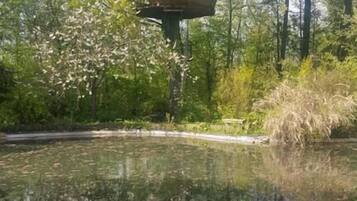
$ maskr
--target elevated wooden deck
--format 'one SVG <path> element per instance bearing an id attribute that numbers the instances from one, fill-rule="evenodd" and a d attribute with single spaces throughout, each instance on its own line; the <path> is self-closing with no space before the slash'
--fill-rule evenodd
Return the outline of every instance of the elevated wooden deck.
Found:
<path id="1" fill-rule="evenodd" d="M 138 12 L 138 16 L 143 17 L 147 17 L 161 19 L 167 15 L 172 13 L 179 15 L 183 19 L 189 19 L 206 16 L 211 16 L 215 14 L 215 10 L 216 0 L 137 0 L 136 3 Z"/>

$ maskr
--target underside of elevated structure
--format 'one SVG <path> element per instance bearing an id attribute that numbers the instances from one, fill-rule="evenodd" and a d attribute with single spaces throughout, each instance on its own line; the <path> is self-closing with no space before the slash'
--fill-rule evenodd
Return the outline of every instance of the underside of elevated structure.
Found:
<path id="1" fill-rule="evenodd" d="M 143 17 L 162 19 L 167 15 L 174 13 L 179 15 L 181 19 L 191 19 L 206 16 L 213 16 L 215 13 L 215 8 L 216 0 L 137 0 L 136 3 L 138 12 L 138 16 Z"/>

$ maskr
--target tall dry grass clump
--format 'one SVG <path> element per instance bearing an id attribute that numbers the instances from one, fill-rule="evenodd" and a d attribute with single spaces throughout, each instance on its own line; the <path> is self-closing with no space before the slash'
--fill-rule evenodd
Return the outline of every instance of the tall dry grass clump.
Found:
<path id="1" fill-rule="evenodd" d="M 282 143 L 304 144 L 314 139 L 328 139 L 331 135 L 333 129 L 349 125 L 355 118 L 357 104 L 356 99 L 353 95 L 354 91 L 351 91 L 351 84 L 346 77 L 349 74 L 337 70 L 327 71 L 317 70 L 313 70 L 310 64 L 304 64 L 302 69 L 298 78 L 294 80 L 284 81 L 266 97 L 257 103 L 255 107 L 263 110 L 267 113 L 264 122 L 264 129 L 275 139 Z"/>

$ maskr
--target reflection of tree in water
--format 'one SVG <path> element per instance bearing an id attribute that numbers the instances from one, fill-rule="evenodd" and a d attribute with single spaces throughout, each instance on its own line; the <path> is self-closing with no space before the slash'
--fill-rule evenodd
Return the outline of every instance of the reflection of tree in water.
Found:
<path id="1" fill-rule="evenodd" d="M 44 181 L 40 181 L 35 185 L 29 187 L 26 194 L 27 200 L 58 200 L 89 201 L 91 200 L 140 201 L 246 201 L 254 200 L 256 201 L 282 201 L 284 200 L 275 187 L 275 189 L 265 183 L 254 183 L 242 183 L 242 180 L 236 178 L 245 176 L 247 169 L 251 166 L 244 167 L 245 158 L 239 160 L 240 156 L 232 152 L 224 155 L 212 149 L 208 149 L 197 156 L 191 155 L 195 160 L 187 160 L 187 154 L 180 152 L 171 152 L 169 157 L 162 157 L 166 154 L 160 153 L 161 157 L 155 157 L 157 154 L 149 154 L 128 156 L 118 159 L 110 158 L 96 158 L 105 164 L 105 161 L 115 161 L 116 165 L 112 165 L 104 175 L 102 171 L 98 171 L 94 168 L 91 175 L 84 178 L 81 176 L 70 179 Z M 195 169 L 187 169 L 188 166 Z"/>
<path id="2" fill-rule="evenodd" d="M 222 184 L 211 184 L 204 181 L 197 181 L 181 178 L 170 178 L 166 177 L 158 183 L 145 183 L 145 180 L 141 183 L 133 182 L 129 180 L 121 179 L 113 179 L 109 180 L 97 178 L 96 180 L 85 183 L 80 183 L 78 182 L 58 184 L 54 185 L 43 183 L 28 191 L 21 200 L 29 200 L 34 201 L 45 200 L 68 201 L 66 200 L 81 201 L 101 200 L 106 201 L 189 201 L 248 201 L 252 200 L 259 201 L 277 201 L 284 200 L 282 197 L 277 195 L 276 192 L 248 191 L 236 188 L 233 186 Z"/>
<path id="3" fill-rule="evenodd" d="M 0 194 L 0 200 L 65 200 L 81 201 L 100 200 L 133 200 L 144 201 L 148 200 L 163 201 L 169 200 L 206 201 L 254 200 L 258 201 L 283 200 L 278 190 L 273 188 L 266 182 L 256 181 L 252 169 L 260 163 L 258 150 L 239 147 L 220 145 L 222 149 L 205 146 L 192 146 L 188 144 L 181 144 L 163 141 L 159 143 L 147 141 L 143 147 L 143 142 L 120 143 L 108 141 L 103 144 L 99 143 L 79 144 L 59 144 L 54 148 L 40 153 L 36 152 L 36 157 L 28 154 L 18 156 L 16 161 L 28 161 L 29 167 L 26 171 L 40 173 L 42 179 L 38 180 L 37 174 L 30 174 L 24 179 L 19 178 L 17 173 L 8 171 L 8 176 L 4 180 L 8 189 L 2 189 L 9 194 Z M 18 165 L 15 163 L 8 167 L 23 167 L 23 162 Z M 10 176 L 17 179 L 14 186 L 10 181 Z"/>
<path id="4" fill-rule="evenodd" d="M 0 199 L 3 198 L 7 197 L 8 194 L 6 190 L 5 192 L 5 190 L 0 188 Z"/>
<path id="5" fill-rule="evenodd" d="M 169 141 L 149 141 L 127 140 L 122 142 L 114 141 L 98 141 L 94 143 L 67 143 L 50 145 L 50 148 L 34 146 L 35 150 L 21 148 L 21 153 L 12 153 L 11 158 L 17 160 L 4 160 L 8 163 L 3 167 L 5 174 L 0 180 L 0 200 L 70 200 L 74 201 L 107 200 L 113 200 L 164 201 L 168 200 L 207 201 L 215 200 L 220 201 L 243 200 L 266 201 L 335 200 L 339 197 L 343 200 L 352 195 L 354 178 L 347 164 L 353 166 L 354 157 L 343 149 L 337 149 L 341 152 L 336 157 L 336 151 L 330 153 L 319 151 L 274 149 L 239 146 L 228 146 L 224 144 L 216 144 L 206 143 L 193 146 L 188 142 L 181 143 Z M 345 161 L 346 155 L 352 162 Z M 25 169 L 28 174 L 20 172 Z"/>
<path id="6" fill-rule="evenodd" d="M 274 147 L 263 156 L 263 161 L 266 171 L 264 174 L 259 174 L 262 178 L 280 189 L 281 192 L 287 197 L 291 197 L 295 200 L 307 201 L 314 200 L 318 201 L 353 200 L 357 200 L 356 187 L 356 172 L 351 171 L 348 165 L 348 158 L 341 156 L 337 156 L 331 151 L 314 151 L 307 149 L 280 147 Z"/>

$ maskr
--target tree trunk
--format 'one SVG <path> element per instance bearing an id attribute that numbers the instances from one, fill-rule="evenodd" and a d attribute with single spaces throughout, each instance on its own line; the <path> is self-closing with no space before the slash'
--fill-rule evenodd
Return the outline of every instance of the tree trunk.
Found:
<path id="1" fill-rule="evenodd" d="M 170 121 L 178 121 L 179 117 L 180 107 L 180 102 L 182 93 L 181 84 L 182 80 L 181 76 L 182 76 L 182 68 L 174 63 L 171 63 L 169 67 L 170 68 L 169 83 L 169 109 Z M 180 34 L 180 13 L 168 13 L 162 20 L 162 27 L 164 34 L 165 38 L 169 39 L 172 47 L 178 52 L 182 54 L 183 50 L 182 49 L 182 44 Z"/>
<path id="2" fill-rule="evenodd" d="M 278 61 L 277 68 L 278 69 L 276 69 L 280 78 L 282 77 L 282 70 L 283 72 L 282 65 L 282 61 L 286 59 L 286 52 L 288 41 L 288 28 L 289 10 L 289 5 L 290 1 L 289 0 L 285 0 L 285 7 L 286 9 L 284 13 L 283 25 L 281 35 L 279 33 L 279 37 L 281 37 L 281 45 L 280 47 L 278 46 L 280 53 L 280 57 Z M 278 28 L 278 31 L 280 31 L 280 28 Z M 279 18 L 279 15 L 278 16 Z M 279 43 L 278 44 L 279 46 Z"/>
<path id="3" fill-rule="evenodd" d="M 232 66 L 232 32 L 233 14 L 233 9 L 232 0 L 227 0 L 228 2 L 228 15 L 229 19 L 228 22 L 227 39 L 227 52 L 226 65 L 227 69 L 231 68 Z"/>
<path id="4" fill-rule="evenodd" d="M 0 61 L 0 103 L 5 100 L 5 96 L 10 90 L 13 85 L 15 85 L 15 83 L 13 79 L 13 72 L 9 71 L 5 66 L 1 60 Z"/>
<path id="5" fill-rule="evenodd" d="M 240 65 L 241 63 L 242 58 L 241 51 L 241 34 L 242 20 L 242 16 L 239 17 L 239 18 L 237 30 L 236 42 L 238 47 L 236 51 L 237 51 L 237 64 Z M 241 14 L 242 13 L 242 9 L 240 9 Z"/>
<path id="6" fill-rule="evenodd" d="M 354 16 L 353 15 L 353 0 L 344 0 L 344 14 L 350 17 Z"/>
<path id="7" fill-rule="evenodd" d="M 337 55 L 339 60 L 342 61 L 348 56 L 348 51 L 346 46 L 347 46 L 349 42 L 348 42 L 345 34 L 342 34 L 351 27 L 351 23 L 349 21 L 345 22 L 343 21 L 341 28 L 342 35 L 340 38 L 340 46 L 339 44 Z M 353 0 L 344 0 L 344 14 L 348 19 L 352 18 L 353 14 Z"/>
<path id="8" fill-rule="evenodd" d="M 304 17 L 303 32 L 302 47 L 301 54 L 301 58 L 304 59 L 308 57 L 309 55 L 310 36 L 311 17 L 311 0 L 305 0 L 304 13 Z"/>
<path id="9" fill-rule="evenodd" d="M 286 10 L 285 10 L 283 23 L 281 41 L 281 60 L 285 60 L 286 58 L 286 53 L 289 37 L 288 33 L 288 29 L 289 11 L 289 0 L 285 0 L 285 6 Z"/>
<path id="10" fill-rule="evenodd" d="M 303 33 L 302 29 L 303 31 L 303 0 L 299 0 L 299 41 L 300 55 L 302 51 L 302 45 L 303 47 L 302 43 Z"/>
<path id="11" fill-rule="evenodd" d="M 276 1 L 276 33 L 277 31 L 276 36 L 276 70 L 278 73 L 280 78 L 282 69 L 281 60 L 280 54 L 281 52 L 281 47 L 280 40 L 281 34 L 280 25 L 281 27 L 280 18 L 280 14 L 279 9 L 280 9 L 279 5 L 279 1 L 277 0 Z"/>
<path id="12" fill-rule="evenodd" d="M 312 10 L 313 10 L 312 13 L 313 11 L 312 19 L 313 17 L 312 22 L 312 37 L 311 44 L 312 42 L 311 47 L 312 45 L 311 50 L 312 54 L 315 54 L 317 50 L 315 49 L 317 49 L 316 44 L 317 44 L 316 41 L 316 33 L 318 22 L 318 15 L 316 13 L 317 8 L 316 1 L 313 1 Z"/>
<path id="13" fill-rule="evenodd" d="M 97 119 L 97 81 L 98 80 L 94 79 L 91 84 L 91 111 L 92 119 L 95 120 Z"/>
<path id="14" fill-rule="evenodd" d="M 134 75 L 134 97 L 135 95 L 134 99 L 135 99 L 134 103 L 134 107 L 132 109 L 132 114 L 135 119 L 138 115 L 138 110 L 140 102 L 139 97 L 139 88 L 138 83 L 139 85 L 138 81 L 139 81 L 137 77 L 138 72 L 137 71 L 137 63 L 135 59 L 133 59 Z"/>
<path id="15" fill-rule="evenodd" d="M 212 106 L 212 102 L 213 88 L 213 72 L 212 66 L 213 68 L 212 61 L 212 50 L 209 50 L 209 57 L 206 63 L 206 75 L 207 93 L 207 99 L 208 107 L 211 111 Z"/>
<path id="16" fill-rule="evenodd" d="M 185 62 L 188 63 L 190 62 L 192 55 L 192 51 L 190 43 L 190 27 L 189 20 L 186 20 L 185 27 L 186 28 L 184 34 L 183 54 L 185 57 Z M 184 102 L 184 96 L 183 94 L 185 89 L 185 85 L 187 74 L 186 69 L 182 69 L 181 78 L 181 89 L 180 87 L 181 93 L 181 102 Z"/>

